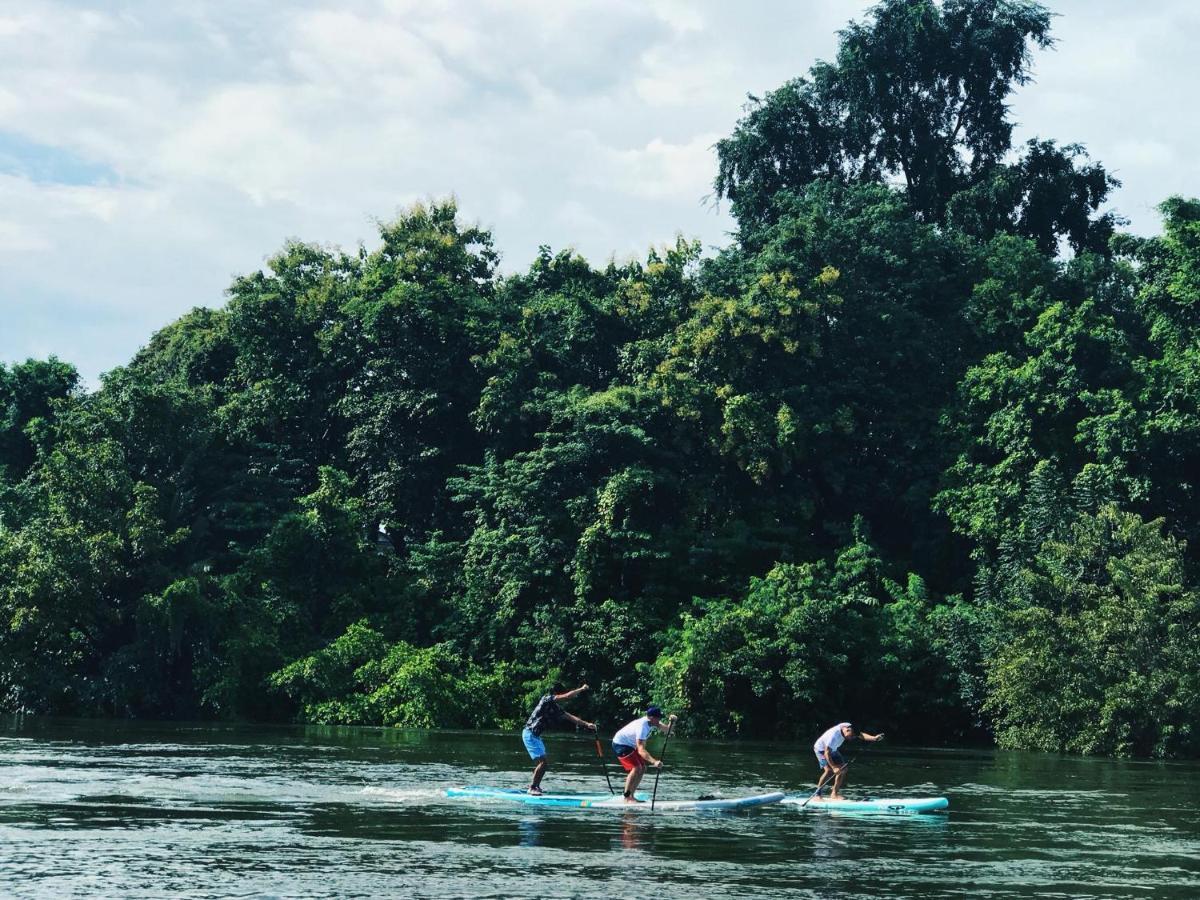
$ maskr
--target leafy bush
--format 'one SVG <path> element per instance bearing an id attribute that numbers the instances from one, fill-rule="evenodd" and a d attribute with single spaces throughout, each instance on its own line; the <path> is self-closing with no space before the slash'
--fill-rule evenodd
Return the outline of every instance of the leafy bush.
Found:
<path id="1" fill-rule="evenodd" d="M 513 700 L 517 690 L 504 664 L 487 673 L 464 661 L 447 642 L 420 649 L 402 641 L 390 644 L 364 620 L 351 625 L 344 634 L 319 651 L 294 662 L 270 676 L 271 685 L 299 702 L 306 721 L 321 724 L 365 724 L 415 728 L 442 727 L 480 727 L 510 724 L 515 716 Z"/>
<path id="2" fill-rule="evenodd" d="M 1047 540 L 1031 562 L 1010 576 L 1020 585 L 1010 593 L 999 616 L 1003 637 L 987 664 L 989 695 L 985 708 L 995 717 L 998 741 L 1005 747 L 1106 754 L 1168 756 L 1200 751 L 1200 593 L 1186 585 L 1182 543 L 1164 534 L 1162 521 L 1148 522 L 1110 505 L 1076 520 L 1063 537 Z"/>

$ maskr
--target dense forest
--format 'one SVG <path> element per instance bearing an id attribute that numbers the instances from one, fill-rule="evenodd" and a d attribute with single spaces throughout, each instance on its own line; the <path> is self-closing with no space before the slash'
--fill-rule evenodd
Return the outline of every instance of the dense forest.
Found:
<path id="1" fill-rule="evenodd" d="M 914 740 L 994 738 L 1001 746 L 1123 755 L 1197 755 L 1200 737 L 1200 201 L 1167 198 L 1160 237 L 1134 237 L 1107 205 L 1116 180 L 1078 144 L 1041 139 L 1015 144 L 1007 102 L 1051 39 L 1049 11 L 1023 0 L 887 0 L 841 32 L 837 57 L 749 103 L 733 134 L 718 143 L 715 193 L 734 213 L 738 230 L 718 253 L 682 240 L 639 261 L 595 267 L 573 252 L 543 248 L 526 270 L 501 271 L 490 233 L 462 222 L 452 201 L 416 206 L 380 229 L 378 249 L 345 252 L 289 243 L 264 270 L 236 279 L 223 306 L 190 311 L 86 393 L 71 365 L 53 358 L 0 366 L 0 709 L 33 713 L 475 727 L 513 724 L 552 679 L 593 684 L 589 713 L 610 724 L 650 699 L 672 707 L 692 734 L 803 736 L 843 717 Z"/>

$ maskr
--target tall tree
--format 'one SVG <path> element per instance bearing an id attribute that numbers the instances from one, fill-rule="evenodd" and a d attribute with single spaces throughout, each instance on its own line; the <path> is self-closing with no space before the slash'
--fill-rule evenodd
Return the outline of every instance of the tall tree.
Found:
<path id="1" fill-rule="evenodd" d="M 346 429 L 345 447 L 349 470 L 362 486 L 371 519 L 384 527 L 398 550 L 458 520 L 444 486 L 460 465 L 482 461 L 482 448 L 471 419 L 480 389 L 474 359 L 489 342 L 497 256 L 488 232 L 459 224 L 454 201 L 414 207 L 381 230 L 383 246 L 364 260 L 351 297 L 342 305 L 343 323 L 330 337 L 330 350 L 347 373 L 343 392 L 333 407 Z"/>
<path id="2" fill-rule="evenodd" d="M 899 180 L 916 213 L 929 222 L 945 222 L 953 197 L 967 190 L 987 197 L 987 211 L 969 221 L 976 231 L 1011 230 L 1052 248 L 1064 236 L 1077 248 L 1102 249 L 1113 228 L 1112 216 L 1092 217 L 1116 182 L 1099 166 L 1077 165 L 1083 150 L 1075 145 L 1061 149 L 1051 142 L 1032 141 L 1018 160 L 1011 161 L 1013 124 L 1006 101 L 1014 89 L 1030 81 L 1032 48 L 1050 46 L 1050 13 L 1040 4 L 1018 0 L 882 0 L 862 23 L 852 23 L 842 32 L 835 62 L 819 62 L 809 72 L 761 98 L 752 97 L 747 113 L 731 136 L 717 143 L 719 167 L 715 185 L 717 195 L 729 199 L 746 236 L 774 216 L 775 195 L 823 178 L 848 183 Z M 970 209 L 960 202 L 960 219 Z"/>

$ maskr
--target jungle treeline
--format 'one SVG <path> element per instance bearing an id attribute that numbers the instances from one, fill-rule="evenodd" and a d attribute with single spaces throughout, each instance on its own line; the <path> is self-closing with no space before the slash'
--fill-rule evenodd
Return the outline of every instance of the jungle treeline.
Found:
<path id="1" fill-rule="evenodd" d="M 611 724 L 651 700 L 678 711 L 691 734 L 799 737 L 844 717 L 910 740 L 993 739 L 1005 747 L 1148 756 L 1197 755 L 1200 741 L 1200 201 L 1167 198 L 1159 237 L 1134 237 L 1107 204 L 1117 181 L 1079 145 L 1041 138 L 1016 144 L 1007 104 L 1051 39 L 1049 11 L 1017 0 L 887 0 L 841 33 L 837 58 L 749 103 L 733 134 L 718 143 L 715 194 L 737 218 L 729 246 L 709 252 L 683 239 L 638 261 L 594 266 L 574 252 L 543 248 L 527 268 L 500 268 L 490 233 L 461 220 L 451 200 L 416 206 L 380 228 L 378 249 L 347 252 L 291 242 L 261 271 L 235 279 L 221 308 L 197 308 L 155 334 L 134 358 L 85 392 L 72 365 L 53 358 L 0 367 L 0 709 L 33 713 L 471 727 L 513 724 L 551 680 L 593 685 L 586 713 Z"/>

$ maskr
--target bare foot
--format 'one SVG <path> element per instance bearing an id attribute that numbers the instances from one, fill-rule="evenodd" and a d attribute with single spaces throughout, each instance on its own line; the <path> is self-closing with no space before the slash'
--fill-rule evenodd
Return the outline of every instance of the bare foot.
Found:
<path id="1" fill-rule="evenodd" d="M 646 802 L 632 797 L 624 797 L 624 803 L 629 804 L 638 804 Z"/>

